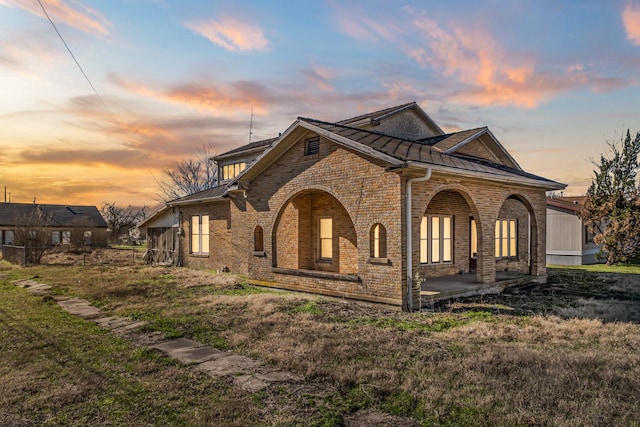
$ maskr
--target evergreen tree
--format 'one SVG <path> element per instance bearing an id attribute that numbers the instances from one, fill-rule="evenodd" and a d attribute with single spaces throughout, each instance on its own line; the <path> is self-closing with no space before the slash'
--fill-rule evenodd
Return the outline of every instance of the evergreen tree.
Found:
<path id="1" fill-rule="evenodd" d="M 640 131 L 633 140 L 628 129 L 625 137 L 618 144 L 611 142 L 607 143 L 611 152 L 609 156 L 601 155 L 599 164 L 594 163 L 596 168 L 592 182 L 587 192 L 587 200 L 581 214 L 582 219 L 590 232 L 594 233 L 594 242 L 603 245 L 597 258 L 606 259 L 607 264 L 626 263 L 640 254 L 640 189 L 637 178 L 640 167 L 638 157 L 640 153 Z"/>

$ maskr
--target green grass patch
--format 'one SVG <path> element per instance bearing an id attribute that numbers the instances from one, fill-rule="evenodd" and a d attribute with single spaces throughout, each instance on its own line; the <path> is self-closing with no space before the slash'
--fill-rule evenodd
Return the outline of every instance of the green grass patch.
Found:
<path id="1" fill-rule="evenodd" d="M 121 250 L 130 250 L 144 252 L 147 248 L 146 242 L 145 242 L 138 245 L 109 245 L 110 248 Z"/>
<path id="2" fill-rule="evenodd" d="M 607 273 L 630 274 L 640 274 L 640 264 L 619 264 L 615 265 L 597 264 L 590 265 L 578 265 L 574 266 L 554 265 L 548 265 L 547 268 L 551 271 L 579 271 L 587 273 Z"/>

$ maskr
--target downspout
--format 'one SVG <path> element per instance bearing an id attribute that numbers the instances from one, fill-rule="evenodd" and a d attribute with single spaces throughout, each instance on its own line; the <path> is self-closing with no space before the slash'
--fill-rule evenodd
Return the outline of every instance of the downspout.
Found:
<path id="1" fill-rule="evenodd" d="M 411 312 L 413 307 L 412 288 L 412 268 L 413 270 L 412 261 L 413 256 L 412 239 L 412 184 L 415 182 L 421 182 L 429 180 L 431 178 L 432 168 L 425 168 L 425 176 L 408 179 L 406 185 L 406 237 L 407 235 L 406 256 L 407 261 L 406 264 L 407 286 L 406 312 L 407 311 Z"/>

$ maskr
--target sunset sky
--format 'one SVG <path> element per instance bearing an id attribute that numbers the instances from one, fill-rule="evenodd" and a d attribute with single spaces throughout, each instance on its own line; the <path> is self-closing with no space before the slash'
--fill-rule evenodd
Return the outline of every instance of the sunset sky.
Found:
<path id="1" fill-rule="evenodd" d="M 166 180 L 162 171 L 209 143 L 220 153 L 249 142 L 249 123 L 253 107 L 253 141 L 279 135 L 299 116 L 331 121 L 414 100 L 447 132 L 487 125 L 525 170 L 569 185 L 565 195 L 584 194 L 594 170 L 591 161 L 606 150 L 606 140 L 619 140 L 627 128 L 640 132 L 640 1 L 498 1 L 392 1 L 358 0 L 352 1 L 40 0 L 87 77 L 88 81 L 46 17 L 38 0 L 0 0 L 0 192 L 6 186 L 12 201 L 100 205 L 104 202 L 150 206 L 158 202 L 158 181 Z"/>

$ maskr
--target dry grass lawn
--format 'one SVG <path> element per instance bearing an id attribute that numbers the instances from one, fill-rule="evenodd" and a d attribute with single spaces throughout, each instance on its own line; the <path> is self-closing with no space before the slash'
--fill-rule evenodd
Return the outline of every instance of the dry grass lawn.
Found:
<path id="1" fill-rule="evenodd" d="M 441 306 L 434 312 L 404 313 L 390 307 L 247 286 L 240 277 L 178 268 L 152 268 L 129 263 L 127 257 L 119 264 L 113 261 L 83 267 L 76 262 L 38 267 L 0 267 L 0 291 L 11 295 L 43 316 L 59 316 L 59 309 L 8 285 L 10 279 L 36 276 L 40 281 L 54 286 L 54 293 L 85 298 L 109 313 L 150 321 L 149 329 L 160 331 L 168 338 L 184 336 L 212 346 L 257 358 L 262 362 L 305 378 L 302 383 L 278 385 L 256 393 L 243 392 L 232 384 L 198 376 L 188 368 L 125 343 L 97 344 L 108 359 L 122 353 L 122 363 L 130 364 L 136 382 L 127 382 L 116 359 L 95 376 L 91 366 L 69 366 L 65 385 L 51 388 L 50 394 L 24 389 L 25 378 L 47 374 L 52 366 L 40 365 L 29 371 L 26 360 L 47 360 L 48 346 L 23 344 L 20 352 L 4 351 L 0 373 L 5 380 L 0 395 L 0 420 L 19 420 L 11 406 L 22 396 L 20 425 L 39 425 L 44 418 L 32 415 L 45 410 L 56 420 L 56 408 L 44 403 L 49 399 L 75 402 L 81 415 L 90 410 L 81 403 L 115 399 L 136 401 L 136 396 L 160 396 L 167 386 L 172 399 L 159 398 L 158 406 L 172 415 L 161 419 L 135 414 L 135 408 L 122 404 L 114 419 L 104 410 L 91 419 L 93 425 L 155 425 L 166 422 L 182 425 L 535 425 L 572 426 L 638 425 L 640 418 L 640 327 L 632 314 L 629 321 L 611 321 L 609 314 L 598 319 L 598 305 L 606 302 L 546 293 L 479 298 Z M 108 340 L 105 331 L 80 329 L 84 340 Z M 122 387 L 116 393 L 100 381 L 117 374 Z M 3 324 L 20 315 L 0 301 Z M 19 339 L 19 326 L 14 334 L 4 331 L 0 336 L 0 347 Z M 35 334 L 50 334 L 46 320 L 30 326 Z M 54 321 L 58 325 L 82 322 L 67 317 Z M 593 312 L 582 310 L 579 298 L 593 305 Z M 85 362 L 103 366 L 97 354 Z M 73 414 L 64 413 L 69 424 L 74 424 Z"/>

